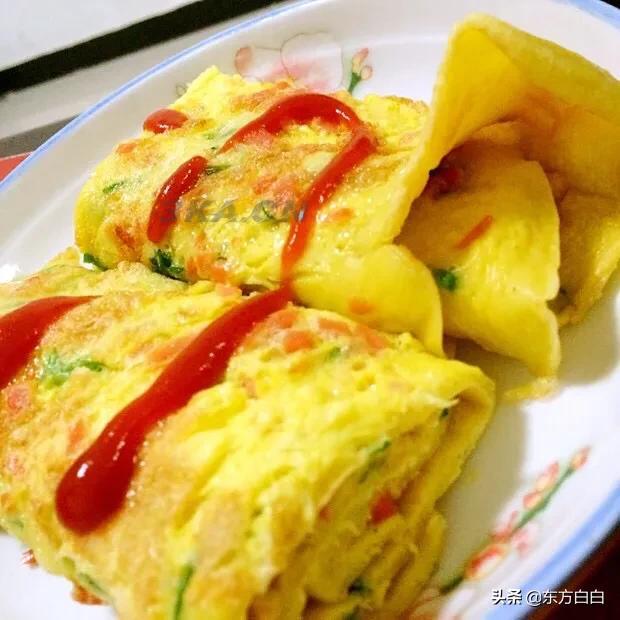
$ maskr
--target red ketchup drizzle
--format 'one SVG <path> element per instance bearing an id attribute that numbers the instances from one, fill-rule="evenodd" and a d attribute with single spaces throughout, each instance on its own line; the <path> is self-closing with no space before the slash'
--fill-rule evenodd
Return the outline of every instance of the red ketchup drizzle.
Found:
<path id="1" fill-rule="evenodd" d="M 145 120 L 143 124 L 143 129 L 155 133 L 163 133 L 169 130 L 179 128 L 184 125 L 188 118 L 184 113 L 173 109 L 163 108 L 151 113 Z"/>
<path id="2" fill-rule="evenodd" d="M 251 135 L 262 130 L 272 134 L 276 134 L 283 130 L 290 123 L 306 124 L 315 119 L 320 119 L 333 125 L 343 123 L 353 130 L 366 127 L 351 107 L 331 96 L 315 93 L 299 93 L 290 96 L 276 103 L 261 115 L 241 128 L 227 140 L 219 151 L 224 153 L 235 145 L 244 141 Z"/>
<path id="3" fill-rule="evenodd" d="M 155 425 L 186 405 L 194 393 L 216 385 L 221 379 L 231 358 L 246 335 L 259 323 L 294 299 L 290 278 L 294 265 L 302 255 L 313 229 L 317 212 L 333 194 L 348 172 L 376 150 L 376 142 L 371 132 L 350 107 L 334 98 L 318 94 L 298 94 L 278 102 L 262 115 L 239 130 L 222 147 L 219 152 L 225 152 L 257 131 L 264 130 L 275 135 L 291 122 L 307 123 L 316 118 L 334 124 L 344 123 L 351 129 L 352 137 L 345 147 L 321 173 L 306 193 L 300 214 L 292 225 L 282 255 L 283 284 L 279 289 L 253 297 L 231 309 L 204 329 L 199 336 L 178 355 L 147 391 L 128 405 L 110 421 L 99 437 L 87 451 L 83 453 L 64 476 L 56 492 L 56 505 L 58 516 L 64 525 L 77 533 L 85 534 L 99 527 L 121 508 L 132 480 L 138 453 L 147 435 Z M 207 165 L 205 158 L 197 156 L 184 163 L 166 182 L 158 194 L 149 222 L 148 237 L 153 243 L 161 240 L 174 219 L 176 200 L 194 186 Z"/>
<path id="4" fill-rule="evenodd" d="M 154 243 L 159 243 L 164 237 L 169 228 L 176 221 L 176 205 L 181 196 L 188 192 L 195 186 L 207 165 L 207 160 L 201 156 L 194 156 L 179 166 L 175 172 L 168 178 L 159 191 L 155 199 L 154 205 L 151 211 L 147 228 L 147 238 Z"/>
<path id="5" fill-rule="evenodd" d="M 330 124 L 345 124 L 352 132 L 351 138 L 344 148 L 323 170 L 302 198 L 300 210 L 291 225 L 281 258 L 282 281 L 290 280 L 294 266 L 300 259 L 304 252 L 316 223 L 316 217 L 320 209 L 331 197 L 343 180 L 347 173 L 376 151 L 376 141 L 372 133 L 351 107 L 336 99 L 327 95 L 312 93 L 300 93 L 289 97 L 275 104 L 263 114 L 240 129 L 221 147 L 220 152 L 225 152 L 258 131 L 266 131 L 272 134 L 278 133 L 291 123 L 307 123 L 318 118 Z"/>
<path id="6" fill-rule="evenodd" d="M 27 363 L 33 351 L 37 347 L 48 328 L 70 310 L 84 303 L 91 301 L 95 297 L 77 297 L 60 296 L 40 299 L 29 303 L 5 315 L 0 318 L 0 390 L 5 388 L 9 383 Z"/>
<path id="7" fill-rule="evenodd" d="M 96 441 L 74 463 L 64 476 L 56 492 L 56 509 L 61 522 L 76 533 L 88 533 L 101 525 L 122 506 L 136 467 L 136 457 L 147 435 L 155 425 L 186 405 L 193 395 L 220 382 L 231 358 L 246 335 L 260 322 L 273 313 L 283 308 L 291 298 L 290 289 L 285 287 L 253 297 L 229 310 L 204 329 L 163 371 L 148 390 L 129 404 L 110 421 Z"/>
<path id="8" fill-rule="evenodd" d="M 316 218 L 320 209 L 331 197 L 341 183 L 346 174 L 376 150 L 375 140 L 368 130 L 360 129 L 355 131 L 351 139 L 344 148 L 323 170 L 302 198 L 301 205 L 302 209 L 292 221 L 281 258 L 282 281 L 289 281 L 292 276 L 293 269 L 302 256 L 310 239 L 316 223 Z"/>

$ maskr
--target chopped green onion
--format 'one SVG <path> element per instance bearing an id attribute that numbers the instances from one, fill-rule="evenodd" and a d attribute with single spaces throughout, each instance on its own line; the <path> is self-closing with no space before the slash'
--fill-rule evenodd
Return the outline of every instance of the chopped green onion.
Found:
<path id="1" fill-rule="evenodd" d="M 85 573 L 79 573 L 76 578 L 93 594 L 101 598 L 106 599 L 108 596 L 106 591 L 91 577 Z"/>
<path id="2" fill-rule="evenodd" d="M 276 223 L 280 220 L 278 219 L 276 210 L 277 208 L 275 203 L 271 200 L 262 200 L 259 204 L 262 214 L 265 216 L 267 221 Z"/>
<path id="3" fill-rule="evenodd" d="M 231 166 L 227 164 L 221 164 L 219 165 L 210 165 L 206 167 L 205 172 L 206 175 L 211 175 L 229 168 Z"/>
<path id="4" fill-rule="evenodd" d="M 83 262 L 87 264 L 91 264 L 96 267 L 101 271 L 105 271 L 108 269 L 106 265 L 100 261 L 97 257 L 89 253 L 85 253 L 83 256 Z"/>
<path id="5" fill-rule="evenodd" d="M 383 462 L 386 452 L 391 445 L 391 439 L 385 438 L 368 449 L 368 463 L 366 468 L 362 473 L 359 480 L 360 483 L 365 482 L 371 472 Z"/>
<path id="6" fill-rule="evenodd" d="M 180 620 L 183 609 L 184 600 L 184 596 L 195 571 L 195 567 L 191 564 L 187 564 L 182 568 L 177 587 L 175 602 L 173 610 L 173 620 Z"/>
<path id="7" fill-rule="evenodd" d="M 61 359 L 56 349 L 44 354 L 42 360 L 42 367 L 38 375 L 39 379 L 49 386 L 60 386 L 66 381 L 74 370 L 78 368 L 86 368 L 94 372 L 100 372 L 106 367 L 103 363 L 87 358 L 81 358 L 71 361 L 66 361 Z"/>
<path id="8" fill-rule="evenodd" d="M 438 286 L 448 291 L 452 292 L 457 288 L 458 280 L 456 275 L 454 272 L 454 268 L 448 269 L 433 269 L 433 275 Z"/>
<path id="9" fill-rule="evenodd" d="M 441 413 L 440 415 L 440 419 L 444 419 L 445 418 L 449 415 L 450 411 L 450 409 L 448 408 L 444 408 Z"/>
<path id="10" fill-rule="evenodd" d="M 336 359 L 340 357 L 342 355 L 343 351 L 340 347 L 334 347 L 328 351 L 326 356 L 327 360 L 331 361 Z"/>
<path id="11" fill-rule="evenodd" d="M 213 131 L 201 134 L 205 139 L 210 140 L 216 140 L 227 137 L 233 134 L 237 130 L 234 128 L 230 128 L 226 129 L 225 127 L 221 127 Z"/>
<path id="12" fill-rule="evenodd" d="M 391 441 L 387 438 L 383 438 L 379 443 L 372 447 L 369 451 L 369 457 L 374 458 L 382 454 L 391 446 Z"/>
<path id="13" fill-rule="evenodd" d="M 169 252 L 159 249 L 158 248 L 150 260 L 151 265 L 154 271 L 168 277 L 178 280 L 184 280 L 184 270 L 181 266 L 174 264 L 172 256 Z"/>
<path id="14" fill-rule="evenodd" d="M 351 584 L 348 589 L 348 593 L 363 596 L 370 594 L 372 590 L 361 577 L 357 577 Z"/>
<path id="15" fill-rule="evenodd" d="M 11 519 L 7 519 L 7 521 L 8 525 L 17 529 L 21 531 L 24 529 L 24 523 L 21 519 L 15 518 L 9 518 Z"/>
<path id="16" fill-rule="evenodd" d="M 106 195 L 116 191 L 118 189 L 124 185 L 125 185 L 126 181 L 125 180 L 121 180 L 119 181 L 113 182 L 105 186 L 102 190 L 102 192 Z"/>
<path id="17" fill-rule="evenodd" d="M 79 366 L 86 368 L 94 372 L 100 372 L 106 367 L 103 363 L 93 360 L 89 359 L 85 359 L 79 362 Z"/>

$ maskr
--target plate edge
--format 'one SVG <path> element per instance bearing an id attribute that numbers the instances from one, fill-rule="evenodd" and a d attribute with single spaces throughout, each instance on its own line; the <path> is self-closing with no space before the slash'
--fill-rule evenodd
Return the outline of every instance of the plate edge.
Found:
<path id="1" fill-rule="evenodd" d="M 620 521 L 620 483 L 615 488 L 591 515 L 588 519 L 559 550 L 555 552 L 549 561 L 523 584 L 519 588 L 524 596 L 529 591 L 544 592 L 558 587 L 566 581 L 600 545 Z M 538 608 L 522 605 L 518 606 L 506 606 L 489 611 L 486 616 L 487 620 L 519 620 Z"/>

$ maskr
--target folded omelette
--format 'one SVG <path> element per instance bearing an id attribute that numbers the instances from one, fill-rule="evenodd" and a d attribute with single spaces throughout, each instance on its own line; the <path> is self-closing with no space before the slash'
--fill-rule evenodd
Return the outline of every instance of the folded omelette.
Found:
<path id="1" fill-rule="evenodd" d="M 38 299 L 59 296 L 93 296 L 92 300 L 67 312 L 48 329 L 27 365 L 0 394 L 0 525 L 31 547 L 38 562 L 52 572 L 63 575 L 112 605 L 122 619 L 328 618 L 396 616 L 409 606 L 437 562 L 445 524 L 435 505 L 455 478 L 488 421 L 493 402 L 492 384 L 479 369 L 431 356 L 411 335 L 387 335 L 329 312 L 287 306 L 258 325 L 247 337 L 218 384 L 199 393 L 149 435 L 140 452 L 136 471 L 123 507 L 97 530 L 81 535 L 62 525 L 53 500 L 62 475 L 124 405 L 141 395 L 169 363 L 210 322 L 245 299 L 237 288 L 205 282 L 189 286 L 153 273 L 140 264 L 121 263 L 117 269 L 101 272 L 88 270 L 65 259 L 26 279 L 0 287 L 0 313 L 4 315 Z"/>
<path id="2" fill-rule="evenodd" d="M 558 322 L 578 321 L 600 295 L 620 257 L 620 85 L 614 78 L 581 57 L 487 16 L 472 16 L 453 32 L 430 107 L 401 98 L 370 95 L 359 101 L 342 92 L 333 96 L 349 105 L 371 129 L 377 141 L 377 151 L 348 175 L 330 201 L 324 205 L 307 251 L 295 272 L 295 291 L 303 304 L 333 310 L 385 331 L 412 331 L 431 351 L 440 352 L 442 330 L 451 335 L 474 340 L 486 348 L 522 360 L 536 375 L 555 375 L 560 359 Z M 77 245 L 108 268 L 123 260 L 135 260 L 188 281 L 210 279 L 251 287 L 276 287 L 281 278 L 278 258 L 290 224 L 286 213 L 346 142 L 347 128 L 316 121 L 289 125 L 276 137 L 262 130 L 234 149 L 221 151 L 228 137 L 297 90 L 292 83 L 251 83 L 209 68 L 170 109 L 183 114 L 189 121 L 164 133 L 147 132 L 119 146 L 96 170 L 81 192 L 76 211 Z M 177 203 L 177 219 L 169 235 L 156 245 L 145 234 L 154 198 L 171 171 L 196 154 L 207 157 L 209 165 L 196 186 Z"/>
<path id="3" fill-rule="evenodd" d="M 609 74 L 575 54 L 488 17 L 475 16 L 462 23 L 453 34 L 435 88 L 432 104 L 419 151 L 420 167 L 432 170 L 430 181 L 421 196 L 415 200 L 399 238 L 421 260 L 444 276 L 439 280 L 446 331 L 455 336 L 469 338 L 491 350 L 520 359 L 537 375 L 554 375 L 561 360 L 557 324 L 580 320 L 600 296 L 620 257 L 620 83 Z"/>

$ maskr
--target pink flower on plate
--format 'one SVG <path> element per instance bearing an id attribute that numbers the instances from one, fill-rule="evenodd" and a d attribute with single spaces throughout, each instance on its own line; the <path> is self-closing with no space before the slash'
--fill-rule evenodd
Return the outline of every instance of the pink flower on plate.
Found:
<path id="1" fill-rule="evenodd" d="M 464 575 L 465 579 L 478 580 L 482 579 L 491 573 L 503 560 L 509 554 L 510 548 L 507 543 L 492 542 L 472 557 L 469 561 L 465 569 Z"/>
<path id="2" fill-rule="evenodd" d="M 535 522 L 531 522 L 526 525 L 515 532 L 510 541 L 512 545 L 519 555 L 522 557 L 528 554 L 535 542 L 538 534 L 539 528 Z"/>
<path id="3" fill-rule="evenodd" d="M 356 53 L 352 58 L 350 84 L 349 82 L 348 89 L 352 94 L 359 82 L 367 80 L 371 78 L 373 74 L 373 69 L 371 65 L 365 64 L 369 54 L 369 48 L 363 48 Z"/>
<path id="4" fill-rule="evenodd" d="M 344 76 L 342 48 L 330 33 L 323 32 L 308 34 L 298 34 L 287 40 L 279 49 L 254 46 L 240 47 L 235 56 L 235 68 L 244 78 L 252 78 L 264 81 L 275 81 L 283 79 L 289 79 L 299 86 L 319 92 L 331 92 L 341 88 Z"/>
<path id="5" fill-rule="evenodd" d="M 548 490 L 553 487 L 557 480 L 559 475 L 560 467 L 559 463 L 555 461 L 547 467 L 547 468 L 543 473 L 539 475 L 535 483 L 534 487 L 536 491 L 543 492 Z"/>
<path id="6" fill-rule="evenodd" d="M 570 464 L 571 469 L 574 470 L 580 469 L 587 461 L 589 455 L 590 449 L 589 447 L 585 447 L 577 452 L 572 458 Z"/>
<path id="7" fill-rule="evenodd" d="M 365 65 L 365 62 L 368 57 L 369 53 L 369 48 L 363 48 L 356 53 L 353 57 L 352 62 L 352 72 L 361 74 L 364 73 L 370 77 L 372 74 L 372 67 L 368 65 Z"/>
<path id="8" fill-rule="evenodd" d="M 519 518 L 519 510 L 513 510 L 506 521 L 498 523 L 500 524 L 492 531 L 491 536 L 494 542 L 507 542 L 513 534 L 515 526 L 516 526 Z"/>
<path id="9" fill-rule="evenodd" d="M 523 505 L 526 510 L 531 510 L 537 507 L 543 500 L 546 494 L 542 491 L 534 490 L 524 496 L 523 501 Z"/>

